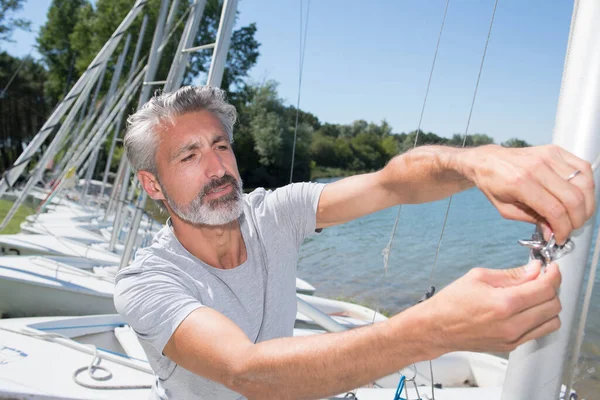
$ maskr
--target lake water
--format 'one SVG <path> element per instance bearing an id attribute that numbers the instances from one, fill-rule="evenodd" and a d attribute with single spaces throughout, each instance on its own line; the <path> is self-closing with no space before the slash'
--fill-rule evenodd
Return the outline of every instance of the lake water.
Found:
<path id="1" fill-rule="evenodd" d="M 416 303 L 427 290 L 448 200 L 428 204 L 402 206 L 400 219 L 389 260 L 388 272 L 384 274 L 382 251 L 389 241 L 398 208 L 388 209 L 340 226 L 325 229 L 321 234 L 306 240 L 300 251 L 298 275 L 317 288 L 316 295 L 353 301 L 395 314 Z M 503 219 L 483 194 L 478 189 L 472 189 L 454 196 L 433 277 L 431 283 L 439 290 L 474 267 L 501 268 L 516 267 L 528 261 L 528 250 L 517 244 L 517 240 L 530 238 L 533 231 L 533 225 Z M 576 389 L 587 400 L 600 399 L 600 278 L 597 275 L 587 323 L 585 339 L 578 369 Z M 592 256 L 594 241 L 590 250 L 590 263 Z"/>

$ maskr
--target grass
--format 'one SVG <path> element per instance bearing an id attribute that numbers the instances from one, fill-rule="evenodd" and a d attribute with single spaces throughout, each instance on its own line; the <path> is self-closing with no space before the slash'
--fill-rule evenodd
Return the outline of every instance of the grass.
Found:
<path id="1" fill-rule="evenodd" d="M 34 213 L 35 211 L 32 207 L 21 205 L 16 213 L 8 224 L 6 228 L 0 231 L 0 234 L 13 234 L 21 232 L 20 224 L 25 221 L 25 217 Z M 0 221 L 7 215 L 13 204 L 13 201 L 5 200 L 0 198 Z"/>

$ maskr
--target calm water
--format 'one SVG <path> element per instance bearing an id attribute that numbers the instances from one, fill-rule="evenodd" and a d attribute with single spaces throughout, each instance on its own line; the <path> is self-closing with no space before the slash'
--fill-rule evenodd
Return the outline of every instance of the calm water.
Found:
<path id="1" fill-rule="evenodd" d="M 403 206 L 390 258 L 388 272 L 384 274 L 382 250 L 388 243 L 398 208 L 389 209 L 340 226 L 325 229 L 323 233 L 307 240 L 301 247 L 298 271 L 300 277 L 317 287 L 317 295 L 356 301 L 374 308 L 396 313 L 412 305 L 421 298 L 427 289 L 448 201 L 444 201 L 415 206 Z M 475 188 L 457 195 L 453 198 L 437 264 L 431 282 L 439 290 L 474 267 L 503 268 L 519 266 L 528 261 L 528 251 L 517 244 L 517 240 L 531 237 L 534 225 L 504 220 L 481 192 Z M 577 389 L 587 400 L 600 398 L 600 303 L 600 276 L 597 276 L 587 324 L 582 356 L 580 360 Z"/>

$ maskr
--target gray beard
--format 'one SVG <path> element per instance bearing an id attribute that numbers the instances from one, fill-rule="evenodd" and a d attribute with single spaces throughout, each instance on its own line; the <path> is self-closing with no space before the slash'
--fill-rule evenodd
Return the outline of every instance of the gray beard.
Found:
<path id="1" fill-rule="evenodd" d="M 206 191 L 206 187 L 200 192 L 196 198 L 186 205 L 177 204 L 168 194 L 159 180 L 166 201 L 173 213 L 179 218 L 184 221 L 194 225 L 208 225 L 213 226 L 224 225 L 236 220 L 242 215 L 244 202 L 242 196 L 242 182 L 234 179 L 234 183 L 230 181 L 234 186 L 232 191 L 226 195 L 213 200 L 204 200 Z"/>

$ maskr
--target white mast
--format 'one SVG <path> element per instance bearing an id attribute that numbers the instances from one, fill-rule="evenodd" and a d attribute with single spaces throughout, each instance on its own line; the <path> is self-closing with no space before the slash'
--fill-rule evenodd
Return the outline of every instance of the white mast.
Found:
<path id="1" fill-rule="evenodd" d="M 600 23 L 600 2 L 596 0 L 578 0 L 575 6 L 554 130 L 553 143 L 592 163 L 600 153 Z M 511 353 L 502 396 L 502 400 L 545 400 L 558 398 L 571 335 L 571 329 L 574 323 L 592 239 L 594 218 L 591 218 L 582 229 L 573 232 L 572 239 L 575 244 L 575 250 L 559 260 L 563 279 L 560 291 L 560 299 L 564 310 L 560 314 L 562 325 L 560 330 L 543 338 L 526 343 Z M 596 188 L 600 186 L 599 174 L 596 174 Z"/>

